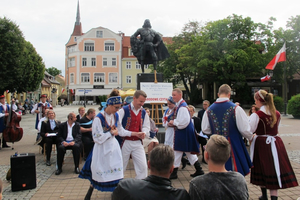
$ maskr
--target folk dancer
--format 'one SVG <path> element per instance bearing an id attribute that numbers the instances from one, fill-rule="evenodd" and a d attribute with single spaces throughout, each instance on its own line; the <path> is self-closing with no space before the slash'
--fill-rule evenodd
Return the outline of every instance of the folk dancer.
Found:
<path id="1" fill-rule="evenodd" d="M 236 171 L 240 172 L 245 177 L 250 171 L 252 164 L 247 150 L 243 141 L 243 137 L 247 138 L 251 141 L 253 136 L 249 125 L 248 118 L 244 110 L 239 106 L 230 101 L 231 90 L 230 85 L 224 84 L 219 87 L 218 96 L 219 98 L 208 108 L 203 116 L 202 125 L 202 132 L 207 135 L 215 134 L 222 135 L 226 137 L 230 143 L 231 147 L 231 155 L 225 165 L 226 170 Z"/>
<path id="2" fill-rule="evenodd" d="M 260 110 L 252 114 L 249 118 L 251 130 L 256 133 L 250 147 L 251 157 L 253 164 L 253 168 L 251 168 L 251 173 L 250 182 L 261 187 L 262 195 L 259 199 L 262 200 L 267 200 L 267 189 L 271 190 L 270 191 L 271 200 L 278 200 L 278 195 L 277 190 L 298 186 L 298 183 L 294 172 L 291 165 L 282 139 L 278 135 L 278 128 L 280 121 L 280 114 L 276 109 L 273 102 L 273 94 L 260 89 L 254 96 L 255 104 Z"/>
<path id="3" fill-rule="evenodd" d="M 177 173 L 183 153 L 185 152 L 189 161 L 192 166 L 193 164 L 196 170 L 197 171 L 189 176 L 194 177 L 205 174 L 204 173 L 198 160 L 197 153 L 199 153 L 199 147 L 194 130 L 194 126 L 191 120 L 190 114 L 188 109 L 187 104 L 182 98 L 182 92 L 179 88 L 175 88 L 172 92 L 173 99 L 176 103 L 176 109 L 174 115 L 174 120 L 171 120 L 168 124 L 168 126 L 176 126 L 175 130 L 174 139 L 174 152 L 175 156 L 174 165 L 174 169 L 169 179 L 177 179 Z"/>
<path id="4" fill-rule="evenodd" d="M 5 121 L 5 117 L 9 115 L 10 105 L 6 104 L 5 101 L 5 97 L 6 96 L 2 95 L 0 97 L 0 151 L 1 149 L 1 138 L 2 140 L 2 148 L 7 148 L 11 147 L 7 145 L 5 139 L 4 141 L 3 132 L 6 127 Z"/>
<path id="5" fill-rule="evenodd" d="M 139 136 L 123 137 L 122 150 L 123 164 L 123 168 L 125 172 L 130 156 L 132 157 L 137 179 L 143 179 L 147 177 L 147 168 L 146 157 L 142 141 L 145 137 L 146 134 L 149 138 L 150 122 L 149 117 L 143 107 L 145 101 L 147 96 L 145 92 L 141 90 L 138 90 L 134 93 L 133 100 L 129 105 L 125 106 L 121 109 L 120 109 L 118 113 L 120 117 L 120 120 L 124 129 L 130 131 L 139 133 Z"/>

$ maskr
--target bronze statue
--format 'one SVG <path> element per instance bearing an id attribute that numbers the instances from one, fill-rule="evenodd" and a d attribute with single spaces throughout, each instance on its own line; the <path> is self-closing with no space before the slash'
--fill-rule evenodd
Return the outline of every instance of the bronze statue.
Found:
<path id="1" fill-rule="evenodd" d="M 143 74 L 144 72 L 144 65 L 147 64 L 153 64 L 155 72 L 156 72 L 156 68 L 158 60 L 163 60 L 169 57 L 171 57 L 170 56 L 163 42 L 161 37 L 157 32 L 152 29 L 151 28 L 150 20 L 146 19 L 142 28 L 140 28 L 132 35 L 130 40 L 131 44 L 132 51 L 134 55 L 138 60 L 141 65 L 142 71 Z"/>

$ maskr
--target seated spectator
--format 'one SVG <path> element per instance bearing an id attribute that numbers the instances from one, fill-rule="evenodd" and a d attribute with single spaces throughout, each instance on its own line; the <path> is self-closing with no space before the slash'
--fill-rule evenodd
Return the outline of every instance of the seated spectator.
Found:
<path id="1" fill-rule="evenodd" d="M 156 133 L 157 135 L 158 129 L 155 124 L 155 123 L 150 117 L 150 109 L 146 107 L 144 108 L 149 117 L 150 121 L 150 136 L 145 136 L 145 138 L 143 140 L 143 145 L 146 153 L 147 152 L 148 152 L 148 154 L 152 151 L 153 148 L 159 144 L 159 142 L 157 138 L 155 137 Z M 147 148 L 148 146 L 148 151 L 147 150 L 146 152 Z"/>
<path id="2" fill-rule="evenodd" d="M 59 127 L 60 122 L 56 120 L 55 119 L 55 114 L 53 110 L 48 110 L 47 115 L 47 119 L 42 122 L 40 135 L 43 137 L 44 142 L 46 145 L 46 150 L 45 148 L 46 154 L 46 164 L 47 166 L 51 166 L 50 158 L 51 156 L 52 148 L 52 144 L 56 144 L 57 147 L 57 135 Z"/>
<path id="3" fill-rule="evenodd" d="M 219 135 L 212 135 L 208 141 L 204 155 L 205 160 L 208 164 L 209 173 L 204 175 L 193 178 L 190 183 L 189 192 L 190 196 L 192 200 L 208 200 L 212 199 L 217 200 L 245 200 L 249 198 L 247 184 L 244 177 L 238 172 L 230 171 L 225 170 L 225 165 L 230 155 L 230 144 L 227 139 L 223 136 Z"/>
<path id="4" fill-rule="evenodd" d="M 57 136 L 57 169 L 55 173 L 55 175 L 57 175 L 61 174 L 62 170 L 62 165 L 66 151 L 67 149 L 71 149 L 73 154 L 75 167 L 75 173 L 78 174 L 80 173 L 79 167 L 79 163 L 81 147 L 82 142 L 81 139 L 82 135 L 81 134 L 80 127 L 79 123 L 76 122 L 77 119 L 75 113 L 69 113 L 67 117 L 68 120 L 64 123 L 60 124 Z"/>
<path id="5" fill-rule="evenodd" d="M 90 152 L 93 148 L 94 144 L 94 142 L 92 134 L 92 126 L 93 120 L 96 114 L 95 113 L 95 109 L 91 108 L 90 108 L 84 116 L 84 117 L 81 118 L 79 122 L 81 127 L 80 129 L 82 134 L 82 142 L 84 146 L 84 159 L 85 161 Z"/>
<path id="6" fill-rule="evenodd" d="M 44 146 L 45 140 L 44 142 L 42 135 L 41 137 L 41 132 L 42 122 L 46 120 L 48 115 L 48 111 L 51 109 L 46 109 L 45 112 L 45 116 L 39 120 L 39 122 L 37 128 L 38 131 L 35 144 L 36 144 L 40 145 L 42 149 L 42 154 L 44 151 Z"/>
<path id="7" fill-rule="evenodd" d="M 76 120 L 79 124 L 80 119 L 84 116 L 85 112 L 85 107 L 82 107 L 82 106 L 78 108 L 78 111 L 79 113 L 76 117 L 77 120 Z"/>
<path id="8" fill-rule="evenodd" d="M 190 200 L 189 195 L 185 189 L 176 189 L 171 186 L 171 182 L 169 178 L 174 168 L 174 153 L 173 149 L 169 146 L 159 145 L 151 151 L 148 163 L 148 167 L 150 170 L 150 175 L 143 180 L 130 178 L 121 180 L 112 195 L 112 200 L 141 200 L 139 199 L 148 200 L 156 200 L 160 199 L 167 200 Z"/>

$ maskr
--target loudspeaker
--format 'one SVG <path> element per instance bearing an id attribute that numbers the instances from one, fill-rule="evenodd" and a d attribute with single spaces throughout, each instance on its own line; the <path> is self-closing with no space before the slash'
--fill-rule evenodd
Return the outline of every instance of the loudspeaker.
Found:
<path id="1" fill-rule="evenodd" d="M 24 153 L 22 154 L 18 154 L 12 155 L 10 160 L 11 162 L 11 187 L 12 191 L 15 191 L 24 190 L 36 188 L 36 173 L 35 154 L 33 153 Z"/>
<path id="2" fill-rule="evenodd" d="M 153 84 L 155 80 L 154 73 L 141 73 L 137 74 L 137 90 L 140 90 L 140 83 L 143 82 L 153 82 Z M 163 82 L 163 74 L 161 73 L 157 73 L 156 75 L 157 79 L 157 82 Z"/>

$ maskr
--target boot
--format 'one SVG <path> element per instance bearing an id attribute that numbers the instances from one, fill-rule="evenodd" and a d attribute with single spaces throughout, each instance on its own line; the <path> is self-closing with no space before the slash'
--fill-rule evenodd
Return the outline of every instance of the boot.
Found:
<path id="1" fill-rule="evenodd" d="M 92 194 L 94 189 L 91 185 L 84 199 L 85 200 L 90 200 Z"/>
<path id="2" fill-rule="evenodd" d="M 177 179 L 177 174 L 178 168 L 174 168 L 172 174 L 171 174 L 169 179 Z"/>
<path id="3" fill-rule="evenodd" d="M 204 173 L 204 171 L 203 171 L 199 162 L 200 161 L 196 161 L 194 164 L 194 166 L 196 170 L 196 172 L 195 173 L 190 175 L 191 177 L 195 177 L 201 175 L 205 174 Z"/>
<path id="4" fill-rule="evenodd" d="M 276 196 L 271 196 L 271 200 L 277 200 L 279 198 Z"/>
<path id="5" fill-rule="evenodd" d="M 181 160 L 182 165 L 182 169 L 184 169 L 186 166 L 188 162 L 188 160 L 186 158 L 182 157 Z"/>
<path id="6" fill-rule="evenodd" d="M 268 199 L 267 196 L 267 189 L 265 188 L 261 188 L 262 194 L 263 195 L 259 197 L 259 200 L 267 200 Z"/>

